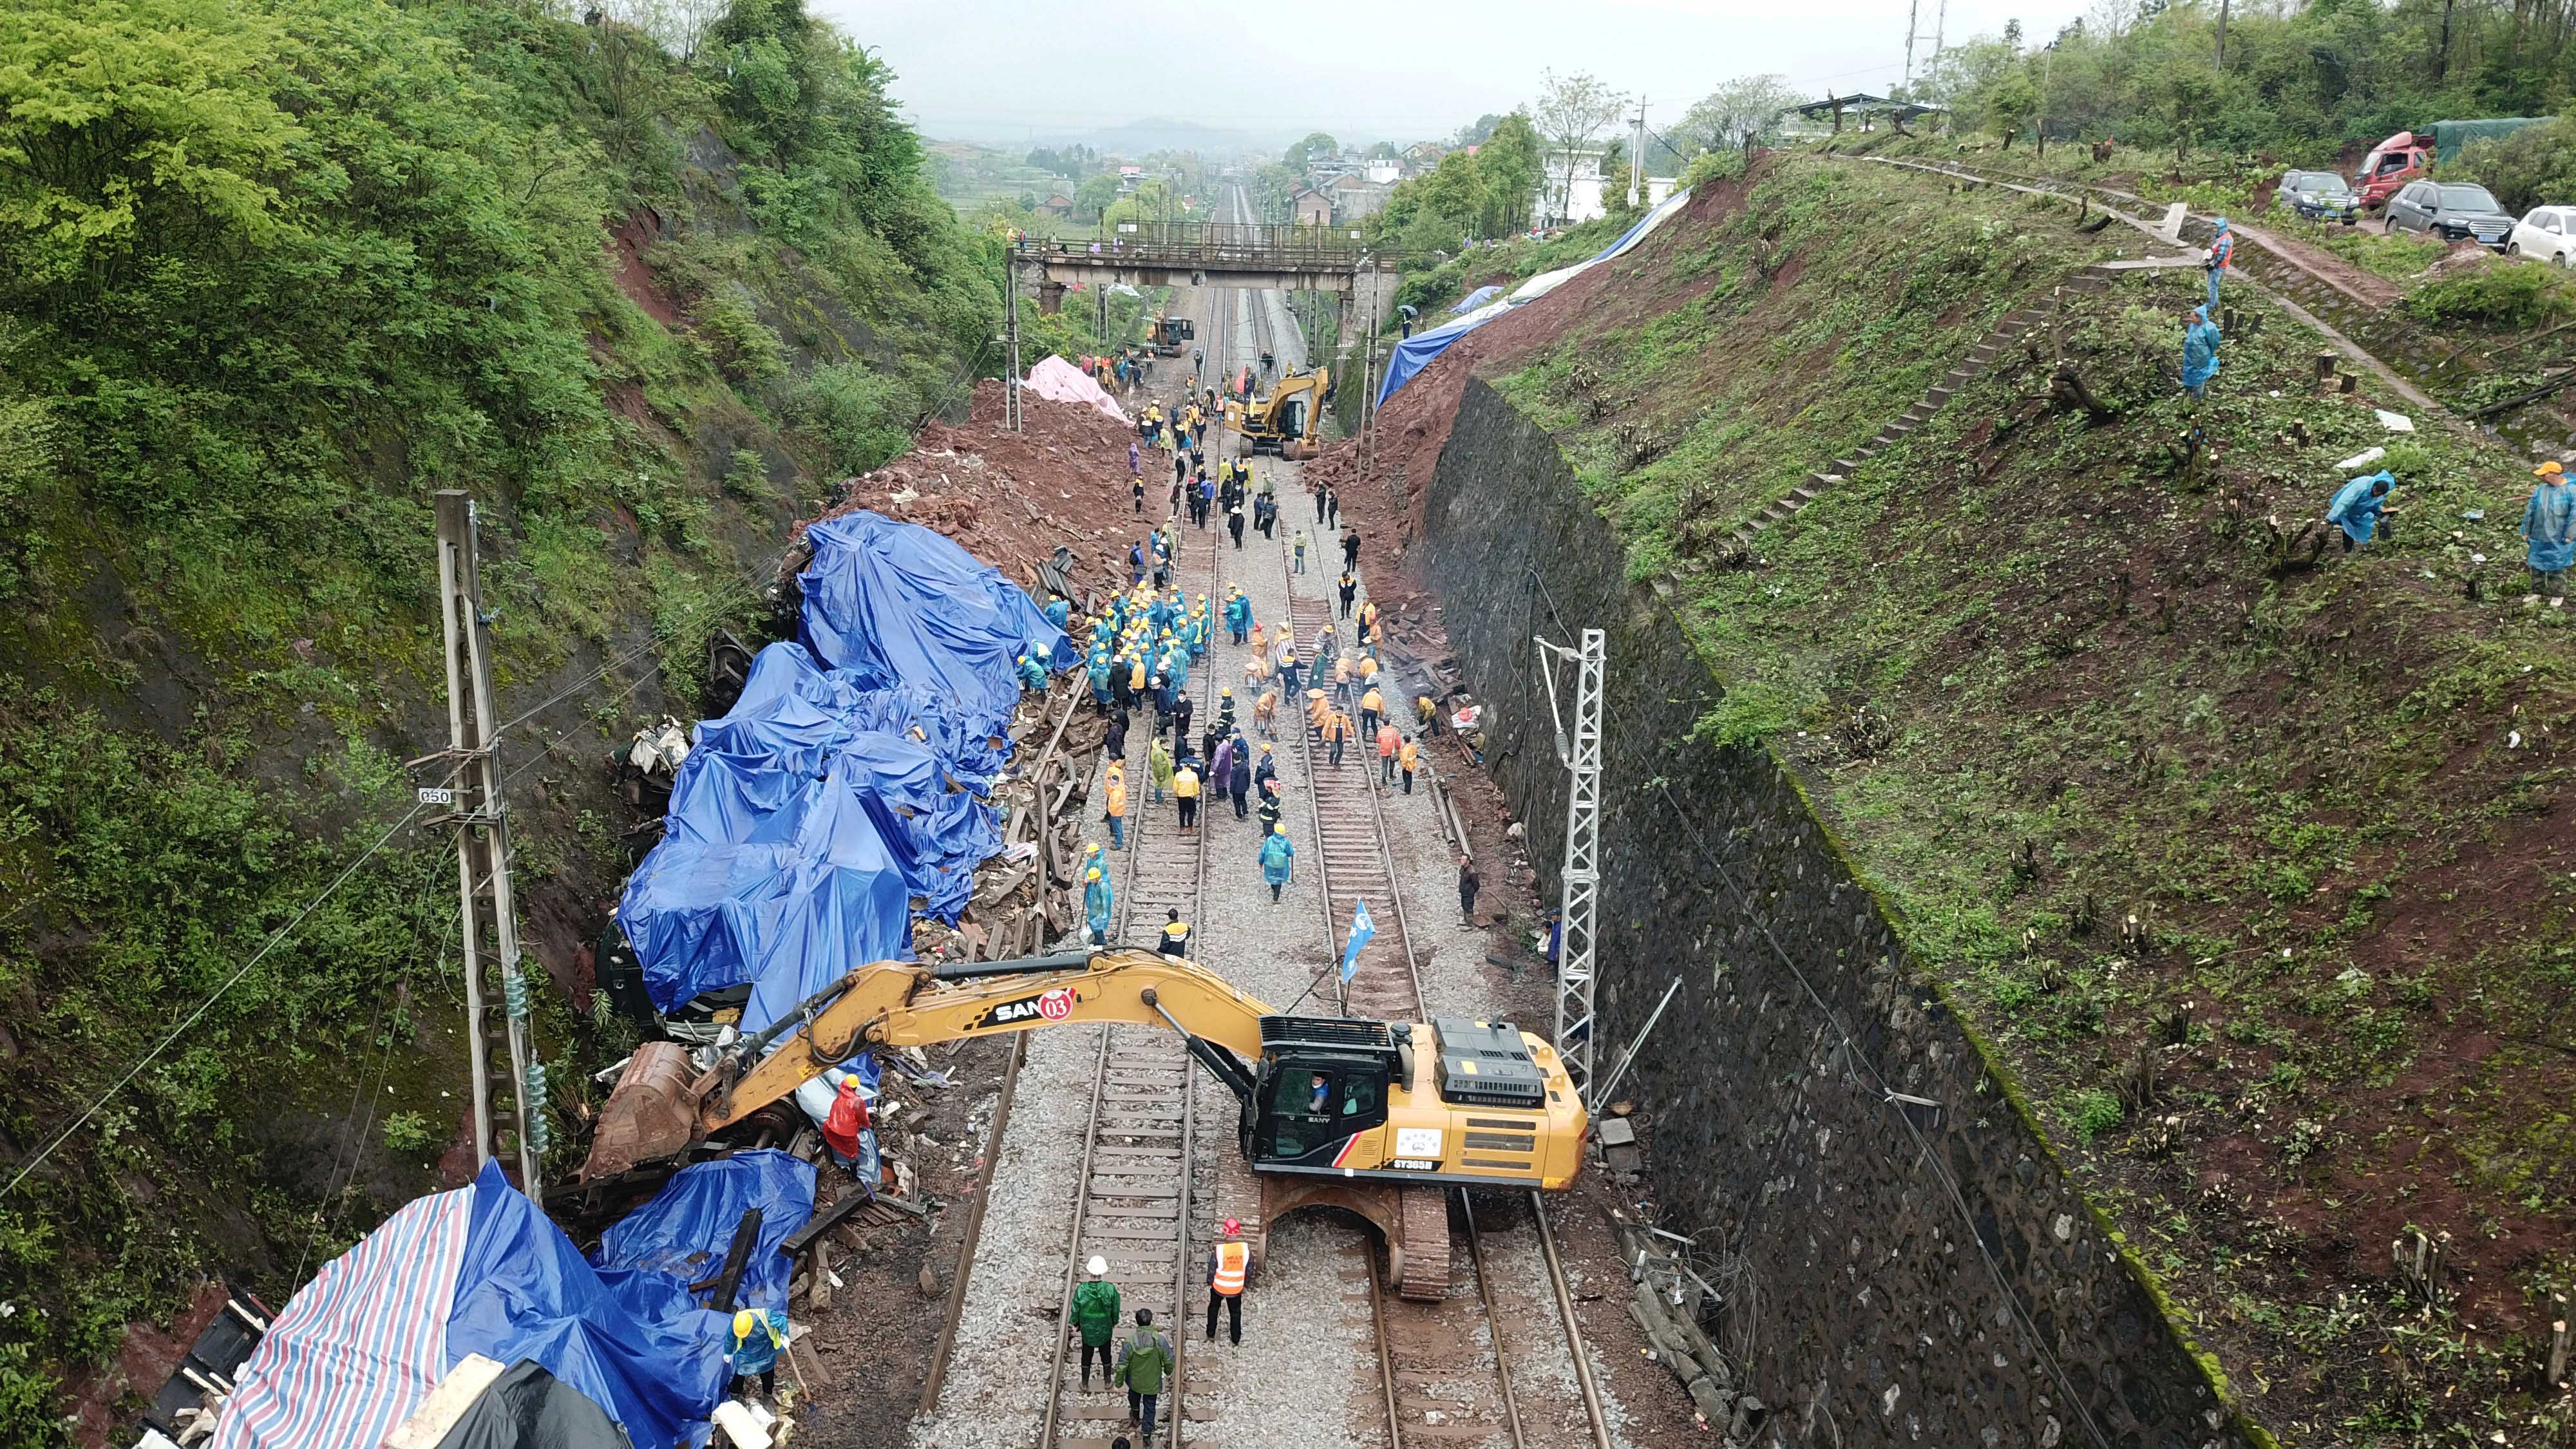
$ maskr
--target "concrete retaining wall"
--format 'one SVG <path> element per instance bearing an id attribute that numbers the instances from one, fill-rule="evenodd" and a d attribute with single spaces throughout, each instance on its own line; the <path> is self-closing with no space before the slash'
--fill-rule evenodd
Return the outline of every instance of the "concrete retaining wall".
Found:
<path id="1" fill-rule="evenodd" d="M 1666 1228 L 1689 1233 L 1729 1267 L 1715 1338 L 1769 1410 L 1754 1442 L 1787 1446 L 2116 1446 L 2120 1449 L 2242 1449 L 2267 1440 L 2246 1429 L 1958 1021 L 1914 970 L 1883 909 L 1768 753 L 1691 744 L 1691 727 L 1721 694 L 1652 590 L 1628 584 L 1612 532 L 1587 505 L 1552 439 L 1479 381 L 1470 384 L 1426 501 L 1429 566 L 1466 679 L 1498 716 L 1489 756 L 1553 891 L 1566 791 L 1530 633 L 1570 642 L 1584 625 L 1608 630 L 1609 670 L 1600 970 L 1601 1068 L 1606 1071 L 1677 976 L 1682 985 L 1619 1091 L 1648 1121 L 1650 1183 Z"/>

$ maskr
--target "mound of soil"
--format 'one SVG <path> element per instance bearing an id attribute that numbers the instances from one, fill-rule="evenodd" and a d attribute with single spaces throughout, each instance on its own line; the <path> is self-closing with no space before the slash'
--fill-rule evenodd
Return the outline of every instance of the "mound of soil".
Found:
<path id="1" fill-rule="evenodd" d="M 1036 585 L 1035 566 L 1063 544 L 1075 553 L 1077 582 L 1104 586 L 1122 571 L 1126 548 L 1164 518 L 1169 478 L 1167 455 L 1147 447 L 1139 454 L 1148 490 L 1142 514 L 1135 511 L 1127 447 L 1138 440 L 1135 431 L 1086 406 L 1054 402 L 1023 392 L 1023 431 L 1012 432 L 1003 424 L 1003 385 L 990 379 L 977 385 L 966 424 L 933 422 L 923 429 L 911 451 L 881 469 L 842 481 L 822 519 L 865 508 L 935 529 L 1023 584 Z"/>

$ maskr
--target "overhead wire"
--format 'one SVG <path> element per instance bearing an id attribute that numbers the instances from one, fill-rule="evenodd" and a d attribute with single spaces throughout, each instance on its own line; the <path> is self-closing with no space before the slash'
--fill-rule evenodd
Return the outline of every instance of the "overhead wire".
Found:
<path id="1" fill-rule="evenodd" d="M 292 919 L 272 933 L 256 952 L 217 987 L 151 1049 L 134 1062 L 115 1083 L 90 1101 L 77 1118 L 20 1165 L 5 1187 L 0 1187 L 0 1197 L 8 1196 L 142 1072 L 194 1026 L 198 1020 L 287 939 L 366 864 L 428 808 L 428 801 L 418 801 L 300 908 Z"/>

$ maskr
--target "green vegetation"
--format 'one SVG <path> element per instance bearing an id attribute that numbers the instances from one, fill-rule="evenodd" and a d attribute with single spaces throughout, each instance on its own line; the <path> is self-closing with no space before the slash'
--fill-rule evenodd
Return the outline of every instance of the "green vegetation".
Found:
<path id="1" fill-rule="evenodd" d="M 1729 692 L 1700 733 L 1789 762 L 1900 922 L 1913 954 L 2050 1118 L 2082 1180 L 2264 1419 L 2294 1442 L 2412 1445 L 2390 1414 L 2457 1438 L 2529 1423 L 2523 1365 L 2534 1295 L 2576 1279 L 2575 1123 L 2560 1006 L 2576 983 L 2576 879 L 2552 864 L 2576 655 L 2566 611 L 2525 601 L 2515 527 L 2529 479 L 2522 459 L 2431 424 L 2393 440 L 2362 399 L 2317 394 L 2314 338 L 2255 298 L 2230 297 L 2261 329 L 2231 338 L 2203 420 L 2224 451 L 2216 467 L 2187 445 L 2194 414 L 2172 379 L 2197 272 L 2135 275 L 2075 301 L 2062 328 L 2017 343 L 1932 419 L 1737 554 L 1730 533 L 1903 412 L 1992 326 L 2121 239 L 2080 233 L 2068 209 L 1868 166 L 1783 155 L 1688 228 L 1649 244 L 1617 307 L 1591 308 L 1492 381 L 1559 440 L 1638 576 L 1669 579 L 1681 623 Z M 2386 537 L 2347 559 L 2314 526 L 2349 454 L 2390 442 L 2400 508 Z M 2387 1291 L 2378 1256 L 2412 1224 L 2453 1234 L 2467 1296 L 2430 1312 Z M 2049 384 L 2059 352 L 2098 408 Z M 2439 1385 L 2474 1377 L 2493 1392 L 2445 1399 Z M 2323 1245 L 2330 1233 L 2362 1244 L 2348 1268 Z"/>
<path id="2" fill-rule="evenodd" d="M 2271 151 L 2289 165 L 2323 165 L 2346 143 L 2367 143 L 2435 120 L 2554 115 L 2576 94 L 2576 37 L 2563 4 L 2511 9 L 2459 8 L 2439 0 L 2319 0 L 2277 9 L 2156 4 L 2104 24 L 2104 11 L 2070 23 L 2047 46 L 2025 45 L 2016 21 L 1999 37 L 1980 37 L 1942 52 L 1912 98 L 1954 108 L 1960 131 L 1983 130 L 2005 140 L 2044 128 L 2052 140 L 2105 137 L 2174 153 L 2205 146 L 2237 153 Z M 2567 167 L 2563 139 L 2553 157 L 2543 141 L 2509 147 L 2519 165 Z"/>
<path id="3" fill-rule="evenodd" d="M 395 764 L 442 743 L 429 494 L 452 485 L 476 492 L 507 707 L 580 680 L 600 658 L 642 646 L 646 668 L 534 722 L 509 745 L 531 920 L 579 921 L 624 870 L 590 808 L 612 810 L 592 762 L 647 709 L 688 709 L 711 631 L 752 607 L 796 484 L 891 457 L 924 413 L 957 409 L 988 352 L 1000 301 L 998 244 L 963 228 L 926 182 L 920 141 L 893 116 L 884 63 L 787 0 L 741 0 L 698 32 L 641 11 L 580 24 L 479 0 L 386 6 L 362 0 L 31 0 L 0 13 L 0 837 L 1 1138 L 20 1163 L 219 987 L 231 989 L 0 1207 L 0 1440 L 54 1443 L 53 1380 L 112 1361 L 125 1321 L 164 1312 L 198 1271 L 238 1266 L 271 1300 L 410 1189 L 454 1128 L 452 870 L 438 833 L 399 828 L 413 784 Z M 550 1058 L 579 1054 L 588 1029 L 550 992 L 539 1036 Z M 296 913 L 380 835 L 385 847 L 308 917 Z M 557 925 L 534 954 L 568 972 L 571 942 Z"/>

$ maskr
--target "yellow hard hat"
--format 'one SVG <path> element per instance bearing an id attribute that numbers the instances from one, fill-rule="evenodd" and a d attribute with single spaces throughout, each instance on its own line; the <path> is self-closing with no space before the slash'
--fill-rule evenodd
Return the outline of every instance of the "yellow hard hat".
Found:
<path id="1" fill-rule="evenodd" d="M 733 1330 L 736 1337 L 747 1338 L 754 1332 L 758 1325 L 757 1315 L 752 1310 L 741 1310 L 736 1313 L 733 1320 Z"/>
<path id="2" fill-rule="evenodd" d="M 1283 822 L 1274 825 L 1274 833 L 1283 835 L 1287 833 L 1285 824 Z"/>
<path id="3" fill-rule="evenodd" d="M 1088 870 L 1086 876 L 1086 880 L 1096 881 L 1102 879 L 1100 868 L 1094 867 Z"/>

